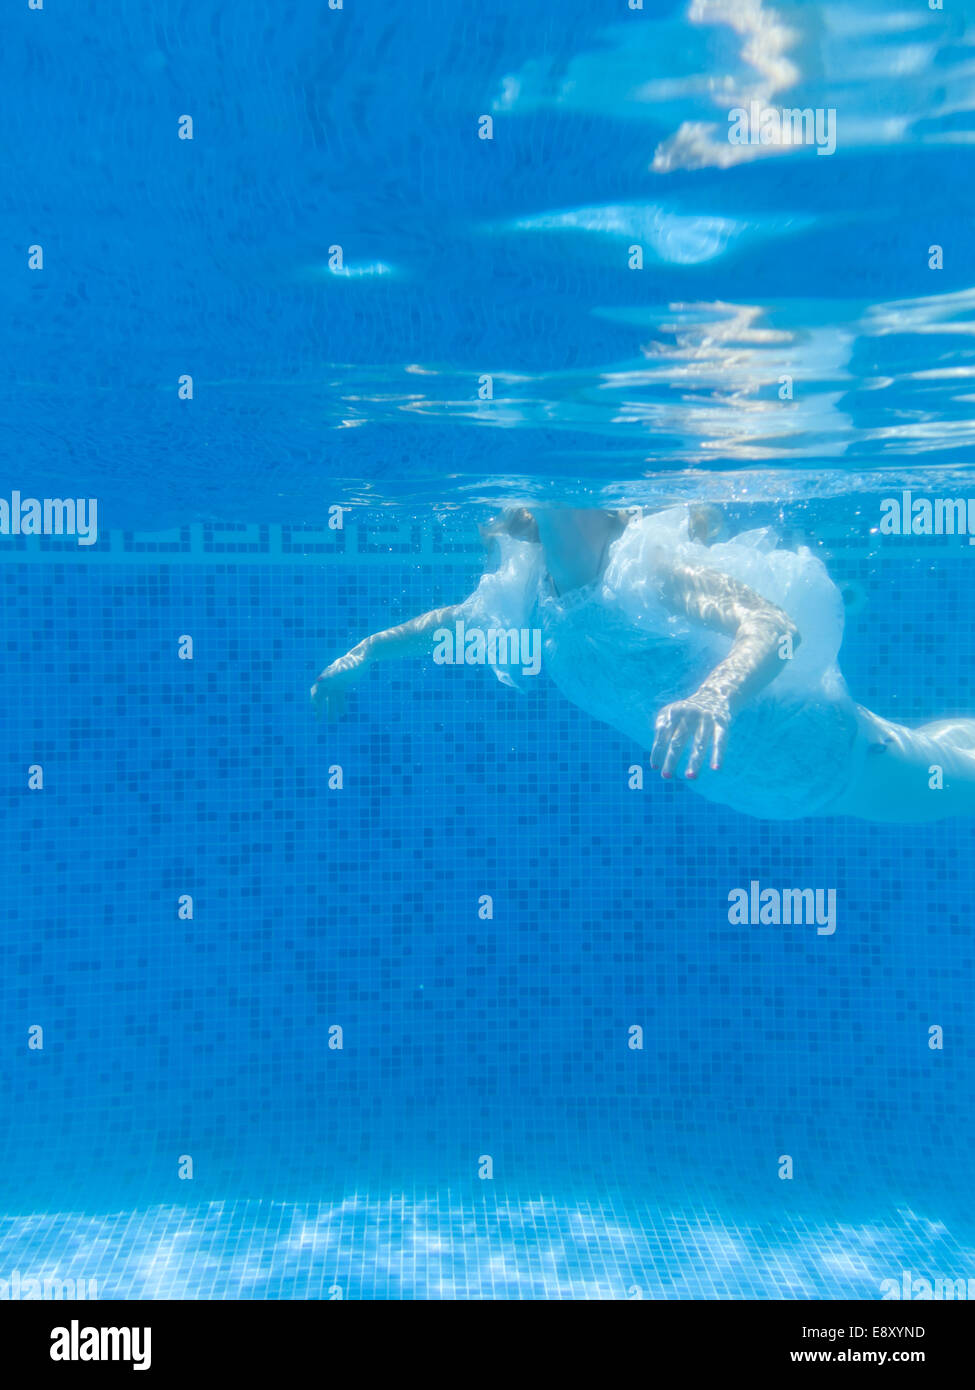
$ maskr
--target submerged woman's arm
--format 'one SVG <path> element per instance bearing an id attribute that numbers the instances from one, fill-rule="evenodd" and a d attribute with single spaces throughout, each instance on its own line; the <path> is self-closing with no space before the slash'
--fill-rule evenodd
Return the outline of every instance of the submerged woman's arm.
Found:
<path id="1" fill-rule="evenodd" d="M 720 769 L 732 720 L 744 702 L 770 682 L 781 668 L 781 661 L 799 646 L 800 636 L 794 623 L 784 612 L 741 583 L 716 571 L 679 565 L 665 575 L 663 597 L 672 610 L 734 637 L 729 655 L 716 666 L 693 695 L 664 707 L 657 716 L 651 766 L 661 768 L 663 778 L 671 778 L 687 745 L 691 747 L 685 776 L 696 779 L 710 747 L 712 770 Z"/>
<path id="2" fill-rule="evenodd" d="M 375 662 L 424 655 L 430 648 L 430 636 L 438 627 L 453 623 L 458 610 L 455 605 L 429 611 L 393 628 L 381 631 L 366 638 L 323 670 L 311 688 L 311 699 L 318 715 L 324 709 L 331 718 L 337 716 L 344 707 L 347 692 L 364 674 L 368 666 Z"/>

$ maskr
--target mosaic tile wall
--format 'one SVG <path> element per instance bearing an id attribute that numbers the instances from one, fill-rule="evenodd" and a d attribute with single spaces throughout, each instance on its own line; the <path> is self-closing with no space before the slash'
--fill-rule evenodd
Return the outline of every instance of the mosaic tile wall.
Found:
<path id="1" fill-rule="evenodd" d="M 963 1213 L 974 1049 L 968 1015 L 974 964 L 967 901 L 971 829 L 963 822 L 898 829 L 842 820 L 771 825 L 745 819 L 655 779 L 631 792 L 626 773 L 640 751 L 570 706 L 547 683 L 519 696 L 484 673 L 417 662 L 373 671 L 338 724 L 315 723 L 306 696 L 313 673 L 363 635 L 469 591 L 479 557 L 459 550 L 438 561 L 424 526 L 421 556 L 340 563 L 3 563 L 0 571 L 9 622 L 3 665 L 6 889 L 4 995 L 7 1210 L 277 1197 L 303 1201 L 431 1186 L 477 1198 L 483 1154 L 506 1192 L 555 1191 L 563 1197 L 747 1194 L 751 1203 L 782 1204 L 778 1156 L 794 1155 L 792 1198 L 816 1202 L 882 1192 L 907 1205 L 928 1190 Z M 931 719 L 969 691 L 968 556 L 902 559 L 837 552 L 836 571 L 862 588 L 843 657 L 853 693 L 883 713 Z M 839 929 L 730 927 L 726 893 L 748 881 L 836 886 Z M 478 920 L 479 894 L 495 897 L 494 921 Z M 927 1048 L 932 1023 L 945 1028 L 944 1050 Z M 28 1029 L 41 1024 L 44 1050 L 28 1049 Z M 44 790 L 28 790 L 28 768 L 40 766 Z M 645 1031 L 642 1051 L 627 1046 L 634 1024 Z M 193 660 L 177 658 L 184 635 L 193 636 Z M 178 1176 L 182 1157 L 193 1158 L 193 1179 Z M 345 788 L 327 786 L 340 764 Z"/>

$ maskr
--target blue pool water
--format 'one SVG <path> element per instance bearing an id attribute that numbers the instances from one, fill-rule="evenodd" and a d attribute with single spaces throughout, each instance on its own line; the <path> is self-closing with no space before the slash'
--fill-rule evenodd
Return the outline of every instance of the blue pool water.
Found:
<path id="1" fill-rule="evenodd" d="M 974 1279 L 971 819 L 893 827 L 845 818 L 755 821 L 649 775 L 647 751 L 569 704 L 544 677 L 521 695 L 484 672 L 413 661 L 371 672 L 338 723 L 315 722 L 307 695 L 314 674 L 365 635 L 470 594 L 487 560 L 478 529 L 501 504 L 720 505 L 735 532 L 765 525 L 821 556 L 847 603 L 841 665 L 855 700 L 906 725 L 975 712 L 975 639 L 968 537 L 881 534 L 885 497 L 973 497 L 975 4 L 695 2 L 416 4 L 78 3 L 8 13 L 0 53 L 6 168 L 0 199 L 6 366 L 0 384 L 6 463 L 0 497 L 98 498 L 98 540 L 0 534 L 3 857 L 0 1296 L 17 1280 L 85 1280 L 115 1298 L 880 1298 L 886 1279 Z M 836 110 L 837 151 L 731 146 L 727 110 L 748 101 Z M 750 882 L 835 888 L 838 928 L 731 925 L 728 892 Z"/>

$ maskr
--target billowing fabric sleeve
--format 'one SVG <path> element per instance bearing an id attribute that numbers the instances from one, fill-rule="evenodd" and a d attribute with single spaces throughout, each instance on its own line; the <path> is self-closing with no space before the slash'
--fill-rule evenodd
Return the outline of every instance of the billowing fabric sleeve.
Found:
<path id="1" fill-rule="evenodd" d="M 476 628 L 488 633 L 493 630 L 518 631 L 536 626 L 535 613 L 540 583 L 545 571 L 542 547 L 536 543 L 514 539 L 503 534 L 496 538 L 500 551 L 500 561 L 496 569 L 483 575 L 474 593 L 457 608 L 456 616 L 468 630 Z M 500 683 L 519 689 L 526 688 L 520 662 L 510 663 L 503 661 L 507 644 L 491 644 L 488 651 L 498 659 L 489 661 Z"/>
<path id="2" fill-rule="evenodd" d="M 831 681 L 843 636 L 844 610 L 841 596 L 820 559 L 804 546 L 796 550 L 776 550 L 777 538 L 772 528 L 761 528 L 737 535 L 729 541 L 706 546 L 688 536 L 686 509 L 672 508 L 631 523 L 612 551 L 603 582 L 618 608 L 638 627 L 693 640 L 689 618 L 667 612 L 660 597 L 663 570 L 679 563 L 695 569 L 712 569 L 739 581 L 785 612 L 797 626 L 802 642 L 776 679 L 777 694 L 817 690 Z"/>

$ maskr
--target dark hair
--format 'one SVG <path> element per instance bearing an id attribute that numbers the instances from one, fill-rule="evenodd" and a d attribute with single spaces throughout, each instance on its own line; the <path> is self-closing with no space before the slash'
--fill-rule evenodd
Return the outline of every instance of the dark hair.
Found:
<path id="1" fill-rule="evenodd" d="M 506 534 L 517 540 L 539 543 L 539 534 L 537 524 L 531 512 L 525 508 L 508 508 L 486 525 L 480 528 L 482 538 L 486 545 L 494 536 Z"/>
<path id="2" fill-rule="evenodd" d="M 523 507 L 514 507 L 506 509 L 479 530 L 485 545 L 498 534 L 506 534 L 517 540 L 539 543 L 540 539 L 537 523 L 531 511 Z M 607 510 L 605 514 L 612 517 L 622 532 L 633 518 L 633 509 Z"/>

